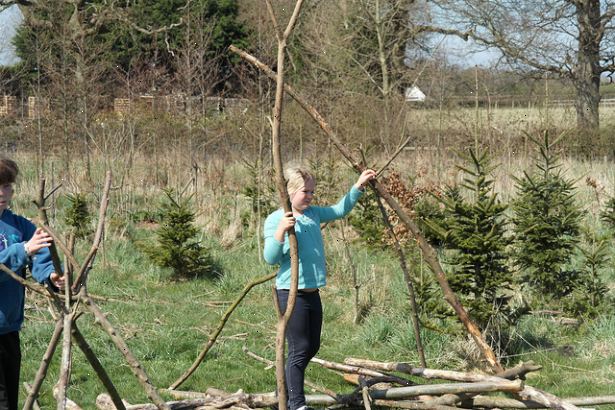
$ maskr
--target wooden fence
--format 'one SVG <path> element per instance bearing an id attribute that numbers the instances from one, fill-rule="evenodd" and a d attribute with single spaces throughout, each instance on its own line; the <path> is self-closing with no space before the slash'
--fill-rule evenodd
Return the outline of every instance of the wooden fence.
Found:
<path id="1" fill-rule="evenodd" d="M 157 114 L 164 113 L 172 115 L 189 114 L 216 115 L 224 113 L 241 114 L 247 111 L 250 104 L 249 100 L 240 98 L 202 97 L 187 97 L 181 94 L 161 95 L 163 96 L 142 95 L 132 98 L 115 98 L 111 106 L 107 108 L 112 110 L 115 114 L 121 117 L 138 113 L 144 113 Z M 40 97 L 30 96 L 23 100 L 18 100 L 16 96 L 5 95 L 0 97 L 0 118 L 19 118 L 33 120 L 49 117 L 55 101 Z"/>

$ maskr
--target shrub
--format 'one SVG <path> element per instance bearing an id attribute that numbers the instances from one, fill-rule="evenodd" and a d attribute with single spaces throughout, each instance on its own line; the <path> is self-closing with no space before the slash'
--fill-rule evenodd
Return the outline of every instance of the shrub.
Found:
<path id="1" fill-rule="evenodd" d="M 606 240 L 597 238 L 593 235 L 589 235 L 587 246 L 580 247 L 580 249 L 585 261 L 584 267 L 580 272 L 578 280 L 574 285 L 573 291 L 563 301 L 564 310 L 568 313 L 578 317 L 582 317 L 592 319 L 596 317 L 601 313 L 605 312 L 612 303 L 607 303 L 607 298 L 608 288 L 602 280 L 600 276 L 600 272 L 608 263 L 610 259 L 608 253 L 609 251 Z"/>
<path id="2" fill-rule="evenodd" d="M 611 232 L 615 232 L 615 196 L 608 199 L 605 205 L 605 208 L 601 211 L 600 215 L 601 219 L 605 224 L 611 231 Z"/>
<path id="3" fill-rule="evenodd" d="M 86 195 L 82 193 L 68 194 L 67 197 L 69 204 L 65 216 L 65 224 L 70 227 L 71 231 L 76 239 L 84 239 L 91 235 L 93 230 L 91 226 L 92 218 L 91 214 L 89 210 Z"/>
<path id="4" fill-rule="evenodd" d="M 214 264 L 207 249 L 202 246 L 198 237 L 198 230 L 194 224 L 195 214 L 191 207 L 192 196 L 187 198 L 175 197 L 173 190 L 164 190 L 166 196 L 160 206 L 160 212 L 161 218 L 160 225 L 155 232 L 156 239 L 155 243 L 141 244 L 143 250 L 157 266 L 171 269 L 175 278 L 186 278 L 207 276 L 211 277 L 216 275 Z"/>
<path id="5" fill-rule="evenodd" d="M 365 193 L 356 207 L 350 215 L 348 219 L 350 224 L 364 242 L 369 245 L 375 245 L 382 246 L 385 230 L 382 214 L 379 208 L 376 195 L 373 190 L 369 189 Z"/>
<path id="6" fill-rule="evenodd" d="M 535 169 L 529 174 L 525 172 L 521 178 L 515 178 L 518 195 L 513 204 L 515 233 L 516 263 L 522 271 L 523 280 L 542 295 L 546 295 L 557 298 L 567 295 L 574 289 L 579 274 L 568 267 L 579 237 L 581 214 L 580 208 L 575 202 L 575 188 L 572 180 L 565 178 L 554 151 L 557 141 L 550 141 L 548 132 L 544 132 L 542 142 L 530 137 L 537 147 L 539 155 L 535 162 Z"/>
<path id="7" fill-rule="evenodd" d="M 420 198 L 414 207 L 414 211 L 416 215 L 416 223 L 421 232 L 428 242 L 434 247 L 439 248 L 443 246 L 443 239 L 437 230 L 429 221 L 434 221 L 441 220 L 445 217 L 444 212 L 444 208 L 439 198 L 441 197 L 442 193 L 434 193 L 434 194 Z"/>
<path id="8" fill-rule="evenodd" d="M 431 231 L 438 234 L 443 245 L 443 258 L 449 266 L 447 274 L 451 287 L 459 296 L 470 315 L 481 329 L 493 337 L 517 321 L 520 311 L 514 309 L 511 303 L 512 283 L 508 261 L 507 246 L 512 242 L 506 234 L 507 221 L 505 215 L 506 205 L 500 202 L 493 190 L 493 179 L 489 178 L 493 169 L 485 152 L 479 153 L 470 150 L 463 157 L 469 166 L 457 166 L 465 175 L 461 184 L 447 187 L 444 193 L 439 199 L 444 206 L 443 219 L 427 219 L 426 224 L 431 227 Z"/>

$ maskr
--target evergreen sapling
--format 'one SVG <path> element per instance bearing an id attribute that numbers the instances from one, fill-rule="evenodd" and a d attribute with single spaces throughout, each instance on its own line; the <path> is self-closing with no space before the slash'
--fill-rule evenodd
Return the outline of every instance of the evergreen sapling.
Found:
<path id="1" fill-rule="evenodd" d="M 88 206 L 86 195 L 82 193 L 68 194 L 67 197 L 69 204 L 65 216 L 65 222 L 70 228 L 72 233 L 76 239 L 84 239 L 88 237 L 92 234 L 93 230 L 91 225 L 92 219 Z"/>
<path id="2" fill-rule="evenodd" d="M 523 282 L 528 284 L 541 295 L 559 298 L 571 293 L 580 275 L 569 266 L 579 239 L 581 211 L 575 200 L 575 189 L 573 181 L 565 177 L 554 151 L 554 147 L 557 141 L 550 141 L 548 132 L 544 132 L 542 142 L 530 137 L 538 149 L 539 155 L 535 163 L 535 169 L 530 173 L 524 172 L 522 178 L 515 178 L 518 195 L 513 203 L 515 240 L 515 257 L 517 266 L 521 269 Z"/>
<path id="3" fill-rule="evenodd" d="M 612 309 L 612 302 L 608 297 L 608 288 L 602 279 L 601 272 L 610 261 L 609 252 L 606 238 L 598 238 L 595 234 L 587 232 L 586 234 L 587 240 L 585 241 L 586 245 L 579 247 L 585 262 L 584 267 L 580 272 L 579 278 L 571 294 L 566 297 L 563 301 L 564 311 L 575 316 L 590 319 L 595 318 L 602 313 L 605 313 Z"/>
<path id="4" fill-rule="evenodd" d="M 464 157 L 469 166 L 457 166 L 465 174 L 462 183 L 447 187 L 443 195 L 438 198 L 444 206 L 443 219 L 428 219 L 424 222 L 440 237 L 443 249 L 441 253 L 449 268 L 447 276 L 451 286 L 458 295 L 471 316 L 482 330 L 486 332 L 499 344 L 501 332 L 516 322 L 523 309 L 518 309 L 513 306 L 511 273 L 508 264 L 507 248 L 511 241 L 506 232 L 507 222 L 505 214 L 507 206 L 500 201 L 493 189 L 494 180 L 489 176 L 493 171 L 486 152 L 477 153 L 470 149 Z"/>
<path id="5" fill-rule="evenodd" d="M 198 237 L 199 231 L 195 225 L 195 214 L 191 207 L 191 196 L 187 198 L 175 197 L 173 190 L 165 190 L 165 197 L 160 207 L 161 220 L 160 225 L 155 232 L 156 240 L 154 244 L 149 244 L 144 247 L 144 251 L 157 266 L 171 269 L 175 278 L 193 278 L 206 276 L 210 277 L 215 276 L 214 264 L 207 249 L 202 246 Z"/>

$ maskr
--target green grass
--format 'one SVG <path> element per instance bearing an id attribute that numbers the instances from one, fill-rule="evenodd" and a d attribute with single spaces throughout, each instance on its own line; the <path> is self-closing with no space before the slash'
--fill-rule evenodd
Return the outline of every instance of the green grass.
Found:
<path id="1" fill-rule="evenodd" d="M 214 255 L 223 267 L 224 275 L 220 280 L 171 281 L 167 273 L 149 265 L 147 261 L 127 240 L 109 240 L 104 250 L 106 264 L 99 263 L 91 275 L 89 289 L 92 294 L 110 299 L 98 303 L 144 367 L 157 387 L 167 387 L 190 366 L 228 305 L 220 302 L 230 302 L 248 281 L 272 271 L 270 267 L 258 263 L 257 249 L 249 243 L 241 243 L 237 248 L 222 250 L 211 243 Z M 325 320 L 320 357 L 337 362 L 349 356 L 386 361 L 407 361 L 418 364 L 414 336 L 400 276 L 390 255 L 366 252 L 355 245 L 355 261 L 366 285 L 362 291 L 362 297 L 371 292 L 374 306 L 361 325 L 352 325 L 353 294 L 343 274 L 332 272 L 329 286 L 322 292 Z M 530 377 L 528 383 L 562 396 L 615 394 L 613 377 L 615 319 L 603 317 L 577 331 L 553 324 L 549 319 L 531 317 L 523 321 L 518 330 L 521 337 L 515 349 L 519 356 L 510 358 L 508 364 L 531 360 L 545 366 L 541 372 Z M 274 359 L 275 317 L 271 301 L 271 282 L 254 289 L 228 322 L 218 342 L 198 370 L 180 389 L 203 391 L 209 387 L 255 392 L 272 391 L 275 385 L 274 373 L 241 352 L 243 346 L 270 359 Z M 94 324 L 91 315 L 86 313 L 77 323 L 125 398 L 132 403 L 148 402 L 146 396 L 108 336 Z M 21 335 L 24 355 L 22 381 L 31 381 L 47 344 L 53 325 L 46 309 L 28 309 L 28 319 Z M 422 333 L 429 367 L 463 369 L 470 363 L 465 355 L 472 346 L 463 335 L 454 336 L 435 333 L 424 329 Z M 80 352 L 73 357 L 73 369 L 69 397 L 86 408 L 93 408 L 96 395 L 104 389 Z M 349 392 L 354 388 L 342 382 L 340 377 L 313 364 L 306 374 L 310 380 L 339 392 Z M 41 401 L 45 408 L 54 405 L 50 390 L 58 376 L 59 349 L 44 385 Z M 44 302 L 31 296 L 28 303 L 44 307 Z M 374 279 L 370 262 L 379 264 Z M 335 256 L 335 250 L 329 247 L 330 256 Z"/>

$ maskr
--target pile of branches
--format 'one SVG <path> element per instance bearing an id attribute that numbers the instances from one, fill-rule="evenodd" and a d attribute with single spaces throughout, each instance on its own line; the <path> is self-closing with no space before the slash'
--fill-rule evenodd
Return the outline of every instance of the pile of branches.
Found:
<path id="1" fill-rule="evenodd" d="M 496 408 L 531 409 L 542 408 L 575 409 L 580 406 L 607 404 L 615 403 L 615 396 L 588 397 L 563 399 L 529 386 L 525 380 L 526 375 L 541 368 L 531 362 L 521 364 L 496 375 L 412 367 L 407 363 L 388 363 L 362 359 L 348 358 L 342 364 L 315 358 L 311 361 L 338 373 L 348 382 L 356 386 L 351 393 L 340 394 L 315 385 L 307 380 L 306 385 L 321 393 L 306 395 L 307 406 L 316 407 L 353 408 L 361 407 L 371 410 L 372 406 L 379 407 L 410 409 Z M 211 388 L 204 392 L 191 392 L 167 389 L 162 391 L 178 400 L 166 403 L 170 409 L 191 409 L 212 410 L 216 409 L 245 410 L 273 407 L 277 405 L 277 398 L 274 392 L 250 394 L 240 391 L 233 393 Z M 115 410 L 108 395 L 102 394 L 97 399 L 97 407 L 102 410 Z M 126 410 L 156 410 L 155 404 L 130 405 L 126 403 Z M 273 363 L 251 352 L 245 351 L 248 355 L 264 363 L 270 368 Z"/>

